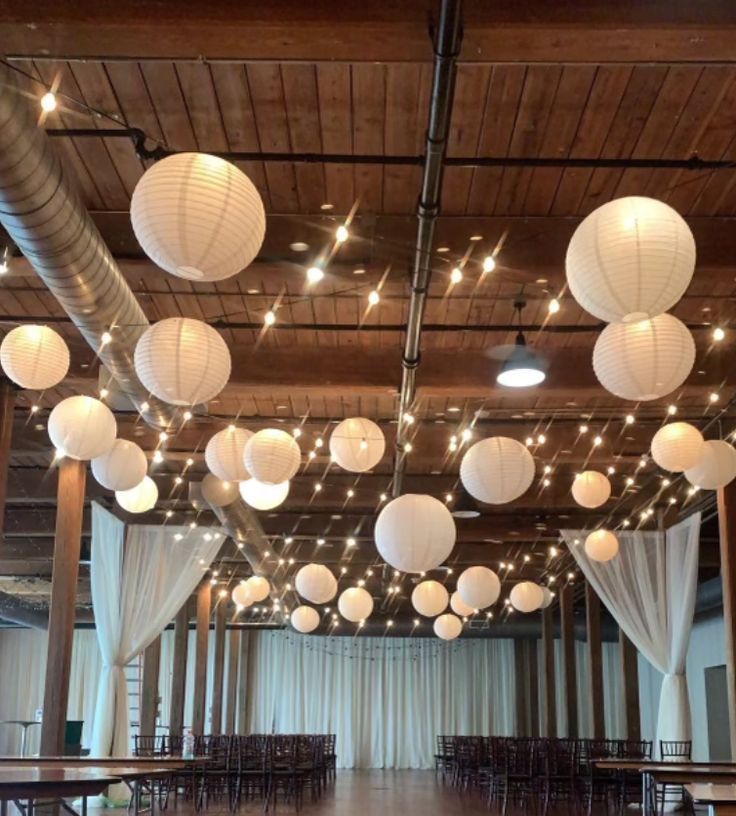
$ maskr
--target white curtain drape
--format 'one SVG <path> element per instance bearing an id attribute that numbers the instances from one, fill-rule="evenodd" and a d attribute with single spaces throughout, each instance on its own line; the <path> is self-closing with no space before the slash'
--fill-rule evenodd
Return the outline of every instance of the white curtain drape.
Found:
<path id="1" fill-rule="evenodd" d="M 619 554 L 609 562 L 601 563 L 589 559 L 582 544 L 586 532 L 578 530 L 562 531 L 567 545 L 585 576 L 625 634 L 650 663 L 664 674 L 660 699 L 656 740 L 690 740 L 692 731 L 685 666 L 694 613 L 697 584 L 700 514 L 696 513 L 666 531 L 617 533 L 620 543 Z"/>
<path id="2" fill-rule="evenodd" d="M 93 503 L 91 574 L 91 585 L 97 635 L 103 664 L 98 687 L 90 754 L 94 756 L 127 756 L 130 751 L 128 696 L 124 667 L 148 646 L 163 630 L 193 591 L 222 544 L 222 535 L 186 527 L 137 525 L 128 527 L 99 505 Z"/>

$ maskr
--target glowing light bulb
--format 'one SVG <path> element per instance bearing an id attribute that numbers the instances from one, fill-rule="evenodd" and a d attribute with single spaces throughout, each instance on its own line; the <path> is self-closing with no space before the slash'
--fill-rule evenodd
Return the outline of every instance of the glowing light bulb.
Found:
<path id="1" fill-rule="evenodd" d="M 353 489 L 351 488 L 346 491 L 346 494 L 349 499 L 350 498 L 354 497 L 355 493 Z"/>
<path id="2" fill-rule="evenodd" d="M 163 454 L 160 450 L 156 450 L 153 455 L 153 462 L 159 464 L 163 462 L 164 460 Z"/>
<path id="3" fill-rule="evenodd" d="M 109 331 L 104 331 L 100 338 L 100 343 L 102 346 L 106 345 L 112 341 L 112 336 Z"/>
<path id="4" fill-rule="evenodd" d="M 543 434 L 539 434 L 537 438 L 537 443 L 541 445 L 545 443 L 546 441 L 546 436 Z"/>
<path id="5" fill-rule="evenodd" d="M 301 429 L 297 427 L 298 428 L 294 428 L 292 433 L 293 433 L 294 438 L 297 439 L 301 437 L 302 433 Z"/>
<path id="6" fill-rule="evenodd" d="M 720 327 L 716 327 L 713 331 L 712 335 L 715 342 L 721 342 L 725 337 L 725 330 Z"/>
<path id="7" fill-rule="evenodd" d="M 371 306 L 376 305 L 380 302 L 380 296 L 377 290 L 372 290 L 368 296 L 368 301 Z"/>
<path id="8" fill-rule="evenodd" d="M 409 453 L 413 450 L 413 446 L 411 442 L 406 442 L 403 447 L 405 453 Z"/>
<path id="9" fill-rule="evenodd" d="M 57 101 L 54 93 L 49 91 L 43 95 L 40 101 L 40 104 L 43 111 L 48 113 L 52 112 L 56 109 L 57 105 Z"/>
<path id="10" fill-rule="evenodd" d="M 307 269 L 307 279 L 310 284 L 315 284 L 321 281 L 324 277 L 324 272 L 322 268 L 318 266 L 312 266 Z"/>
<path id="11" fill-rule="evenodd" d="M 264 321 L 265 325 L 270 326 L 274 325 L 276 321 L 276 313 L 272 310 L 270 310 L 265 313 L 264 317 Z"/>
<path id="12" fill-rule="evenodd" d="M 194 458 L 190 457 L 186 459 L 186 465 L 189 467 L 193 466 L 194 462 Z"/>
<path id="13" fill-rule="evenodd" d="M 100 398 L 103 399 L 107 398 L 109 394 L 109 392 L 107 388 L 101 388 L 99 394 L 100 392 Z"/>
<path id="14" fill-rule="evenodd" d="M 318 482 L 316 484 L 315 482 L 314 488 L 315 492 L 320 492 L 322 489 L 322 484 Z"/>
<path id="15" fill-rule="evenodd" d="M 552 298 L 548 304 L 548 312 L 551 314 L 557 314 L 560 310 L 560 304 L 558 298 Z"/>
<path id="16" fill-rule="evenodd" d="M 667 409 L 667 413 L 671 416 L 676 415 L 677 411 L 677 407 L 674 405 L 669 405 Z"/>
<path id="17" fill-rule="evenodd" d="M 349 231 L 345 225 L 339 225 L 336 230 L 335 236 L 337 243 L 343 243 L 347 241 L 349 237 Z"/>
<path id="18" fill-rule="evenodd" d="M 593 440 L 593 445 L 597 447 L 598 446 L 600 446 L 603 442 L 603 438 L 599 435 L 597 435 Z"/>
<path id="19" fill-rule="evenodd" d="M 165 431 L 161 431 L 159 435 L 159 439 L 161 443 L 165 443 L 168 439 L 168 435 Z"/>
<path id="20" fill-rule="evenodd" d="M 633 424 L 635 422 L 635 418 L 632 414 L 628 414 L 627 416 L 626 414 L 625 421 L 627 425 L 629 425 Z"/>
<path id="21" fill-rule="evenodd" d="M 709 399 L 710 403 L 714 403 L 718 402 L 719 398 L 718 394 L 714 392 L 713 392 L 709 395 Z"/>
<path id="22" fill-rule="evenodd" d="M 579 433 L 581 434 L 585 434 L 587 433 L 589 429 L 587 425 L 583 424 L 579 426 Z"/>
<path id="23" fill-rule="evenodd" d="M 493 256 L 489 255 L 484 258 L 482 267 L 484 273 L 489 273 L 494 271 L 496 267 L 496 262 Z"/>
<path id="24" fill-rule="evenodd" d="M 451 272 L 450 279 L 452 284 L 457 284 L 462 280 L 463 276 L 462 270 L 458 267 L 454 267 Z"/>
<path id="25" fill-rule="evenodd" d="M 183 416 L 183 420 L 186 422 L 191 420 L 193 416 L 192 412 L 188 410 L 184 412 Z"/>

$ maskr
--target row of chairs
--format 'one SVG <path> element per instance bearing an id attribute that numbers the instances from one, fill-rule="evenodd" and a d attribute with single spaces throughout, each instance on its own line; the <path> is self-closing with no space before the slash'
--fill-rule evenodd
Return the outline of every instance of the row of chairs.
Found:
<path id="1" fill-rule="evenodd" d="M 312 801 L 318 801 L 335 777 L 336 759 L 334 734 L 318 735 L 296 734 L 292 735 L 252 734 L 227 736 L 215 735 L 195 737 L 189 746 L 183 738 L 164 735 L 136 735 L 135 740 L 135 754 L 141 757 L 185 756 L 192 748 L 193 760 L 191 767 L 176 776 L 170 790 L 162 791 L 164 807 L 171 792 L 177 797 L 181 792 L 199 810 L 217 802 L 221 807 L 225 802 L 232 813 L 246 802 L 260 801 L 266 811 L 280 800 L 293 803 L 297 811 L 302 807 L 305 794 L 311 795 Z"/>
<path id="2" fill-rule="evenodd" d="M 601 804 L 609 813 L 613 807 L 622 816 L 628 804 L 642 801 L 641 775 L 632 771 L 610 771 L 596 767 L 596 760 L 612 758 L 651 760 L 653 745 L 651 741 L 454 736 L 438 736 L 435 764 L 443 779 L 463 791 L 475 790 L 484 796 L 489 806 L 500 806 L 503 815 L 511 802 L 524 807 L 524 812 L 540 809 L 545 816 L 553 805 L 564 804 L 569 812 L 583 810 L 590 815 L 595 804 Z M 664 759 L 690 760 L 691 743 L 661 742 L 660 753 Z M 662 811 L 665 801 L 672 801 L 673 794 L 682 801 L 683 790 L 670 787 L 656 791 L 655 808 Z"/>

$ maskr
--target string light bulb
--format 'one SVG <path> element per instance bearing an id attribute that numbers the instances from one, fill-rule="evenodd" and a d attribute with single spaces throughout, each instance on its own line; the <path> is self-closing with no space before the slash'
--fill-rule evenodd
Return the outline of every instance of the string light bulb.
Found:
<path id="1" fill-rule="evenodd" d="M 725 331 L 720 327 L 716 327 L 713 331 L 712 335 L 714 342 L 721 342 L 725 337 Z"/>
<path id="2" fill-rule="evenodd" d="M 625 422 L 628 426 L 629 425 L 633 424 L 635 421 L 635 416 L 631 414 L 627 414 L 625 418 Z"/>
<path id="3" fill-rule="evenodd" d="M 484 258 L 482 267 L 484 273 L 489 273 L 494 271 L 496 267 L 496 261 L 492 255 L 489 255 Z"/>
<path id="4" fill-rule="evenodd" d="M 667 411 L 668 415 L 673 416 L 677 414 L 677 407 L 673 404 L 668 406 Z"/>
<path id="5" fill-rule="evenodd" d="M 349 237 L 349 232 L 347 228 L 343 223 L 337 227 L 335 235 L 336 241 L 339 243 L 343 243 L 347 241 Z"/>
<path id="6" fill-rule="evenodd" d="M 451 272 L 450 278 L 451 284 L 457 284 L 462 281 L 463 275 L 462 270 L 458 267 L 454 267 Z"/>
<path id="7" fill-rule="evenodd" d="M 106 345 L 112 341 L 112 334 L 108 331 L 106 331 L 101 334 L 100 341 L 101 346 Z"/>
<path id="8" fill-rule="evenodd" d="M 548 310 L 549 314 L 557 314 L 560 310 L 560 304 L 557 298 L 553 297 L 548 304 Z"/>
<path id="9" fill-rule="evenodd" d="M 377 305 L 380 301 L 380 296 L 377 290 L 372 290 L 368 296 L 368 303 L 372 306 Z"/>
<path id="10" fill-rule="evenodd" d="M 275 324 L 276 320 L 276 313 L 272 310 L 268 310 L 264 316 L 264 324 L 267 326 L 271 326 Z"/>
<path id="11" fill-rule="evenodd" d="M 324 272 L 322 268 L 316 265 L 308 268 L 307 271 L 307 279 L 310 284 L 315 284 L 321 281 L 324 277 Z"/>
<path id="12" fill-rule="evenodd" d="M 43 111 L 47 113 L 53 112 L 57 106 L 57 102 L 55 94 L 50 90 L 41 97 L 40 104 Z"/>

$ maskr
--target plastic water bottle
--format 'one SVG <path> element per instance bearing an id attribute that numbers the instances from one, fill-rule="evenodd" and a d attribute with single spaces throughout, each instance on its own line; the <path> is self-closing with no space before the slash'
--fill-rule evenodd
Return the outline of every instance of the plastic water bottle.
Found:
<path id="1" fill-rule="evenodd" d="M 183 745 L 183 759 L 194 759 L 194 737 L 191 730 L 188 730 L 184 738 Z"/>

